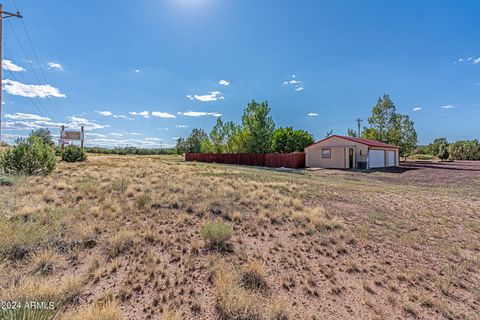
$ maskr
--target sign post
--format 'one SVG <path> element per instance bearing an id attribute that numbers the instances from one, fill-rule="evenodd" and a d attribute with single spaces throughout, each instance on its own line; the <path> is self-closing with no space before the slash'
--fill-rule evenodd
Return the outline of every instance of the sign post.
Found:
<path id="1" fill-rule="evenodd" d="M 68 143 L 72 140 L 73 141 L 80 141 L 81 143 L 81 147 L 83 150 L 84 146 L 84 126 L 81 126 L 81 131 L 66 131 L 64 125 L 62 125 L 61 130 L 60 136 L 60 140 L 62 148 L 62 153 L 64 150 L 64 143 Z"/>

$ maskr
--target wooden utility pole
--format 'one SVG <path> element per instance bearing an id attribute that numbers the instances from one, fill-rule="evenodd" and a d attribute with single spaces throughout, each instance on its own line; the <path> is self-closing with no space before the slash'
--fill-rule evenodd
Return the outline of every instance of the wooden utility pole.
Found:
<path id="1" fill-rule="evenodd" d="M 3 77 L 2 70 L 3 72 L 3 53 L 2 49 L 3 39 L 3 19 L 11 17 L 23 18 L 22 17 L 19 12 L 15 13 L 11 13 L 9 12 L 3 11 L 3 6 L 0 2 L 0 145 L 2 141 L 2 97 L 3 85 L 2 81 Z"/>
<path id="2" fill-rule="evenodd" d="M 363 120 L 359 118 L 358 117 L 355 121 L 357 122 L 358 126 L 358 138 L 362 137 L 361 136 L 361 122 L 363 122 Z"/>

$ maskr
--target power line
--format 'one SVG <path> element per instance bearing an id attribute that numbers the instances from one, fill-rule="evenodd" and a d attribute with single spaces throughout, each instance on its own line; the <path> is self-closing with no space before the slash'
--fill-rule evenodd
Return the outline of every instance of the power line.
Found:
<path id="1" fill-rule="evenodd" d="M 30 98 L 23 88 L 21 89 L 24 93 L 25 97 L 27 97 L 32 103 L 40 114 L 41 115 L 43 115 L 43 113 L 41 110 L 41 109 L 45 109 L 47 116 L 53 119 L 52 115 L 49 111 L 47 107 L 46 109 L 41 102 L 40 107 L 37 104 L 32 98 L 31 96 Z M 9 73 L 16 82 L 20 82 L 15 74 L 15 73 L 10 70 L 7 69 L 7 73 L 8 71 Z M 8 60 L 13 60 L 12 57 L 12 55 L 10 51 L 6 45 L 4 45 L 5 50 L 7 53 L 10 59 Z M 22 76 L 24 75 L 20 73 Z"/>
<path id="2" fill-rule="evenodd" d="M 19 36 L 14 27 L 11 23 L 12 22 L 8 21 L 10 27 L 26 59 L 30 64 L 35 77 L 38 82 L 41 83 L 43 82 L 40 78 L 33 64 L 32 60 L 26 50 L 21 41 Z M 57 111 L 58 107 L 58 105 L 56 109 L 52 101 L 53 99 L 49 96 L 47 96 L 47 98 L 51 107 L 54 112 L 56 112 L 57 116 L 62 119 L 65 117 L 58 111 L 60 110 Z M 39 63 L 40 70 L 43 72 L 41 68 L 41 65 Z M 45 83 L 48 84 L 48 80 L 47 82 L 45 77 Z M 38 62 L 38 57 L 37 60 Z"/>
<path id="3" fill-rule="evenodd" d="M 2 140 L 1 132 L 2 112 L 2 95 L 3 91 L 2 84 L 2 80 L 3 62 L 2 55 L 3 33 L 3 21 L 5 18 L 14 17 L 20 18 L 22 17 L 19 12 L 15 13 L 11 13 L 9 12 L 3 11 L 3 6 L 4 5 L 0 4 L 0 143 Z"/>

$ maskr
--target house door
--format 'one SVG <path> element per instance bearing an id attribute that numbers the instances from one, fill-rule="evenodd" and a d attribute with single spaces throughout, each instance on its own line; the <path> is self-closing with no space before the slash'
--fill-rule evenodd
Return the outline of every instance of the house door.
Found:
<path id="1" fill-rule="evenodd" d="M 354 168 L 354 150 L 353 148 L 349 148 L 349 168 Z"/>

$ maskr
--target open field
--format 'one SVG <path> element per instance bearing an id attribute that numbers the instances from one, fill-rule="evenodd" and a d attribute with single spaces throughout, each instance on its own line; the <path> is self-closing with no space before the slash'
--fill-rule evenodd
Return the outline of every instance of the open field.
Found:
<path id="1" fill-rule="evenodd" d="M 374 172 L 368 173 L 332 170 L 306 171 L 284 171 L 234 166 L 184 162 L 176 156 L 131 157 L 111 156 L 90 156 L 87 162 L 79 164 L 61 164 L 51 176 L 20 178 L 11 185 L 0 185 L 0 299 L 54 301 L 62 306 L 63 319 L 378 319 L 480 319 L 480 162 L 463 162 L 440 164 L 410 163 L 395 172 Z M 221 221 L 232 228 L 232 238 L 224 245 L 208 245 L 199 231 L 208 221 Z"/>

